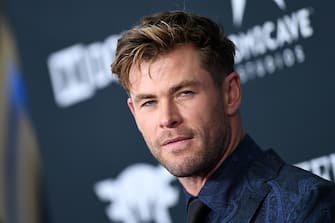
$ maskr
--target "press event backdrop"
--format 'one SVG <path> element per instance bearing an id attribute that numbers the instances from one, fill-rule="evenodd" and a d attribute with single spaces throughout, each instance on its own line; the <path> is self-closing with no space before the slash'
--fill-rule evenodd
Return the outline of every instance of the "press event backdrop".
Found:
<path id="1" fill-rule="evenodd" d="M 242 116 L 247 131 L 264 149 L 272 147 L 289 163 L 296 164 L 330 180 L 334 180 L 335 159 L 334 144 L 335 105 L 334 98 L 334 66 L 335 34 L 332 23 L 335 19 L 334 9 L 335 4 L 332 0 L 318 1 L 307 0 L 303 1 L 269 0 L 249 1 L 245 0 L 217 1 L 155 1 L 151 0 L 133 1 L 88 0 L 28 1 L 10 0 L 8 4 L 7 13 L 17 40 L 23 77 L 26 87 L 32 121 L 40 149 L 46 212 L 49 223 L 93 223 L 123 222 L 128 223 L 150 222 L 165 223 L 185 221 L 185 204 L 182 190 L 175 178 L 170 175 L 153 159 L 136 127 L 126 104 L 127 97 L 110 71 L 117 40 L 121 33 L 137 23 L 140 17 L 154 12 L 166 10 L 184 10 L 208 16 L 224 25 L 226 32 L 237 45 L 236 69 L 241 75 L 243 95 Z"/>

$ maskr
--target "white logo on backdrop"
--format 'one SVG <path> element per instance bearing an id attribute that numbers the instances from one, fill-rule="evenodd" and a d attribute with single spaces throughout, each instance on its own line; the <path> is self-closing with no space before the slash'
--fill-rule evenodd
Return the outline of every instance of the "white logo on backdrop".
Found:
<path id="1" fill-rule="evenodd" d="M 97 89 L 103 88 L 109 85 L 110 83 L 118 81 L 115 75 L 111 75 L 111 70 L 110 66 L 114 58 L 117 42 L 119 35 L 112 35 L 103 42 L 95 42 L 86 46 L 82 44 L 77 44 L 53 53 L 48 58 L 47 62 L 55 99 L 58 106 L 65 107 L 72 105 L 92 97 Z"/>
<path id="2" fill-rule="evenodd" d="M 231 0 L 232 10 L 233 18 L 233 22 L 235 26 L 239 26 L 242 24 L 245 10 L 247 0 Z M 284 0 L 273 0 L 277 5 L 277 6 L 283 10 L 284 10 L 286 6 Z"/>
<path id="3" fill-rule="evenodd" d="M 311 160 L 302 162 L 294 165 L 296 166 L 311 172 L 327 180 L 330 180 L 335 181 L 335 153 L 332 154 L 315 158 Z"/>
<path id="4" fill-rule="evenodd" d="M 314 9 L 305 7 L 296 10 L 288 14 L 284 14 L 274 20 L 267 20 L 253 26 L 229 35 L 228 38 L 234 42 L 237 50 L 235 59 L 236 65 L 236 70 L 240 75 L 242 84 L 255 78 L 261 78 L 274 73 L 279 70 L 283 70 L 305 62 L 306 55 L 302 40 L 311 38 L 314 34 L 312 19 Z M 238 24 L 242 22 L 246 1 L 235 1 L 232 4 L 235 18 L 234 23 Z M 286 7 L 284 1 L 274 1 L 281 9 Z"/>
<path id="5" fill-rule="evenodd" d="M 177 204 L 179 196 L 179 191 L 170 184 L 176 179 L 161 166 L 157 166 L 157 167 L 146 164 L 135 164 L 128 167 L 120 173 L 118 177 L 114 180 L 110 179 L 103 180 L 97 183 L 94 187 L 95 192 L 102 201 L 109 201 L 110 205 L 106 209 L 106 214 L 111 221 L 120 221 L 124 223 L 133 223 L 148 222 L 152 221 L 156 223 L 172 223 L 168 208 L 175 206 Z"/>

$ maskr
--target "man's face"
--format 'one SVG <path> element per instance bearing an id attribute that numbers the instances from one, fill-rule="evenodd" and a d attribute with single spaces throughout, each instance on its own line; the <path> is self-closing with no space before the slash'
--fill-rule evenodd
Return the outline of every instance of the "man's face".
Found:
<path id="1" fill-rule="evenodd" d="M 178 48 L 167 54 L 160 57 L 152 63 L 148 62 L 142 62 L 140 67 L 135 65 L 131 69 L 129 74 L 130 84 L 130 96 L 128 103 L 138 127 L 154 157 L 174 175 L 178 177 L 187 177 L 201 175 L 212 169 L 222 156 L 229 137 L 230 127 L 224 111 L 224 91 L 215 85 L 210 75 L 203 67 L 200 60 L 199 53 L 192 47 L 188 45 Z"/>

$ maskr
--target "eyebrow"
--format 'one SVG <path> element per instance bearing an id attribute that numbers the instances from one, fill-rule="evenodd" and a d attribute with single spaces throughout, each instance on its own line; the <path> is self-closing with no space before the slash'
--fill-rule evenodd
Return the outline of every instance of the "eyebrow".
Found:
<path id="1" fill-rule="evenodd" d="M 200 81 L 196 80 L 185 80 L 181 82 L 176 85 L 171 87 L 169 90 L 169 94 L 172 94 L 184 88 L 194 86 L 192 87 L 196 87 L 200 85 Z"/>
<path id="2" fill-rule="evenodd" d="M 151 94 L 138 94 L 140 95 L 136 95 L 134 98 L 134 100 L 135 104 L 139 103 L 141 101 L 146 99 L 150 99 L 155 98 L 155 95 Z"/>
<path id="3" fill-rule="evenodd" d="M 179 83 L 174 86 L 173 86 L 168 90 L 168 94 L 170 95 L 175 93 L 184 88 L 192 86 L 196 86 L 195 87 L 200 85 L 200 81 L 196 80 L 185 80 Z M 134 97 L 134 102 L 137 103 L 141 101 L 142 100 L 148 99 L 152 99 L 156 97 L 154 94 L 139 94 Z"/>

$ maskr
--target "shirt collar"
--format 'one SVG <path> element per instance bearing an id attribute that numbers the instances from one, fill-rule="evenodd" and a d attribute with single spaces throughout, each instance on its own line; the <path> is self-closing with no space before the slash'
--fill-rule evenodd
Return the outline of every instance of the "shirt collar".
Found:
<path id="1" fill-rule="evenodd" d="M 238 184 L 242 177 L 248 169 L 252 162 L 262 156 L 262 152 L 257 144 L 253 140 L 249 135 L 245 135 L 234 151 L 224 162 L 212 176 L 208 179 L 203 187 L 199 193 L 198 198 L 214 211 L 221 211 L 220 209 L 225 207 L 229 200 L 231 195 L 235 188 L 234 185 Z M 194 198 L 185 191 L 186 198 L 187 204 Z"/>

